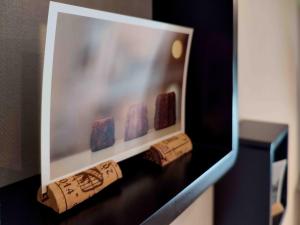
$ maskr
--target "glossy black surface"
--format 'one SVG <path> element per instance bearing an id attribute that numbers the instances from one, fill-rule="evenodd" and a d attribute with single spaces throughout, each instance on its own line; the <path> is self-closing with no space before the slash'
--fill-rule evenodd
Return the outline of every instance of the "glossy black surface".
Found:
<path id="1" fill-rule="evenodd" d="M 201 149 L 194 149 L 193 153 L 189 153 L 163 169 L 156 165 L 144 160 L 139 156 L 134 157 L 121 163 L 120 166 L 123 172 L 123 178 L 102 191 L 95 196 L 63 214 L 59 215 L 50 209 L 42 205 L 36 201 L 36 194 L 40 184 L 39 175 L 1 189 L 0 194 L 0 205 L 1 225 L 66 225 L 97 225 L 101 224 L 110 225 L 121 225 L 128 224 L 132 225 L 144 223 L 147 224 L 169 224 L 189 203 L 195 199 L 206 184 L 199 182 L 191 186 L 190 184 L 198 178 L 219 160 L 220 156 L 216 155 L 206 154 L 206 157 L 200 157 L 196 153 Z M 148 218 L 175 197 L 182 196 L 184 200 L 168 205 L 168 209 L 163 214 Z M 204 155 L 207 151 L 203 150 Z"/>

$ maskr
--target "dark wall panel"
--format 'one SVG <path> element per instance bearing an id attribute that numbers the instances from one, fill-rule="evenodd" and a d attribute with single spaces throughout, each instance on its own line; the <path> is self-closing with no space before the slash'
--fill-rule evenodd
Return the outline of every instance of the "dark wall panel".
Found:
<path id="1" fill-rule="evenodd" d="M 232 131 L 233 83 L 233 53 L 234 49 L 233 42 L 233 0 L 200 0 L 196 1 L 192 0 L 177 0 L 169 1 L 153 0 L 153 19 L 165 22 L 173 23 L 194 28 L 194 32 L 189 67 L 187 86 L 187 91 L 186 126 L 187 132 L 195 143 L 205 146 L 205 149 L 213 148 L 226 153 L 232 149 Z"/>

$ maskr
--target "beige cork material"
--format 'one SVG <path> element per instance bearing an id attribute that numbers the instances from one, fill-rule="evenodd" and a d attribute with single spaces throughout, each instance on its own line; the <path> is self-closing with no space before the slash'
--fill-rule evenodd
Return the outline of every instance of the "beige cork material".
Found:
<path id="1" fill-rule="evenodd" d="M 283 213 L 284 212 L 284 208 L 282 204 L 279 202 L 274 203 L 272 204 L 271 213 L 272 217 L 278 216 L 279 215 Z"/>
<path id="2" fill-rule="evenodd" d="M 41 188 L 38 192 L 37 198 L 39 202 L 51 208 L 58 213 L 62 213 L 70 209 L 80 203 L 91 197 L 109 185 L 122 177 L 122 173 L 117 163 L 113 161 L 107 161 L 87 170 L 66 178 L 53 183 L 47 186 L 47 191 L 45 194 L 41 194 Z"/>
<path id="3" fill-rule="evenodd" d="M 150 150 L 146 151 L 144 154 L 144 158 L 148 160 L 152 161 L 159 165 L 163 167 L 172 162 L 178 158 L 191 151 L 193 146 L 191 141 L 189 137 L 185 134 L 181 133 L 163 141 L 151 146 Z"/>

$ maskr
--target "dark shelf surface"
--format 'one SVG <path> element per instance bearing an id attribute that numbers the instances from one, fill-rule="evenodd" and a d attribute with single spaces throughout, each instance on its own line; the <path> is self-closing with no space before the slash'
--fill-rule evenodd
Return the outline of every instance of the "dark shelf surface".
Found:
<path id="1" fill-rule="evenodd" d="M 288 130 L 288 126 L 285 124 L 267 122 L 259 121 L 245 120 L 241 120 L 239 124 L 239 140 L 241 145 L 247 146 L 256 147 L 264 149 L 269 149 L 264 147 L 270 147 L 272 144 L 275 149 L 277 143 L 279 143 L 285 135 L 287 135 Z"/>
<path id="2" fill-rule="evenodd" d="M 192 152 L 177 160 L 164 168 L 162 168 L 150 162 L 146 161 L 139 155 L 122 162 L 120 164 L 124 177 L 91 198 L 70 210 L 60 215 L 37 202 L 36 196 L 40 183 L 40 177 L 36 176 L 0 189 L 1 211 L 1 225 L 51 225 L 61 224 L 76 225 L 96 225 L 103 224 L 107 225 L 124 224 L 168 224 L 177 216 L 209 186 L 219 178 L 222 174 L 226 172 L 228 166 L 224 162 L 221 167 L 215 169 L 213 175 L 205 173 L 224 156 L 216 154 L 211 154 L 212 151 L 205 151 L 195 147 Z M 204 173 L 208 175 L 209 179 L 199 180 Z"/>

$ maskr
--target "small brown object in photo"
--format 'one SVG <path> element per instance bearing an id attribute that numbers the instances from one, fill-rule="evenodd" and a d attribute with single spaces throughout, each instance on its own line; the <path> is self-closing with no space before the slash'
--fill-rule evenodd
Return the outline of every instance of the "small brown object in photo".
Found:
<path id="1" fill-rule="evenodd" d="M 149 128 L 147 114 L 148 114 L 146 105 L 142 103 L 139 104 L 131 105 L 127 114 L 127 118 L 125 128 L 125 141 L 127 141 L 143 136 L 147 134 Z"/>
<path id="2" fill-rule="evenodd" d="M 114 120 L 112 117 L 108 117 L 103 119 L 97 120 L 93 123 L 91 136 L 90 141 L 90 147 L 93 152 L 96 151 L 112 146 L 115 142 L 115 131 Z"/>
<path id="3" fill-rule="evenodd" d="M 171 93 L 166 93 L 158 95 L 156 99 L 156 105 L 154 123 L 154 128 L 157 130 L 163 129 L 170 126 L 175 124 L 176 122 L 176 96 L 175 92 L 169 92 Z"/>

